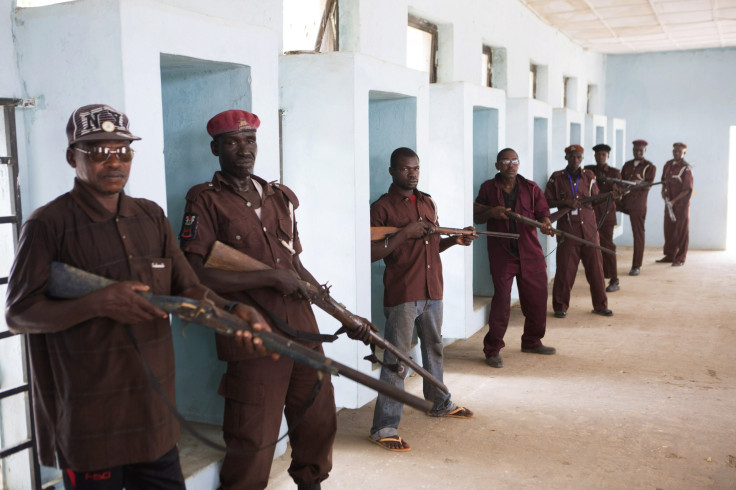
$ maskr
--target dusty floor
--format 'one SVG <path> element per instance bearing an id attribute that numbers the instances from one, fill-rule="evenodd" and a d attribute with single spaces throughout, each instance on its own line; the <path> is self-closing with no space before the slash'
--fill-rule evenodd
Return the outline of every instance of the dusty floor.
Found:
<path id="1" fill-rule="evenodd" d="M 592 315 L 588 286 L 580 269 L 566 320 L 549 316 L 545 344 L 557 347 L 558 356 L 541 356 L 519 352 L 522 318 L 518 305 L 513 310 L 503 355 L 504 369 L 486 367 L 481 350 L 483 331 L 446 349 L 445 382 L 453 392 L 453 399 L 477 412 L 472 420 L 434 419 L 406 407 L 399 432 L 414 448 L 408 454 L 385 451 L 367 440 L 372 418 L 373 403 L 357 410 L 342 410 L 338 413 L 339 429 L 334 448 L 334 467 L 323 489 L 408 488 L 453 489 L 524 488 L 547 489 L 668 489 L 736 488 L 736 257 L 720 252 L 690 252 L 686 266 L 679 268 L 653 262 L 661 256 L 658 250 L 647 250 L 641 276 L 628 277 L 631 251 L 623 248 L 619 259 L 621 291 L 609 294 L 609 307 L 616 313 L 611 319 Z M 270 489 L 296 488 L 286 473 L 288 452 L 273 464 Z M 421 396 L 421 381 L 412 376 L 406 389 Z"/>

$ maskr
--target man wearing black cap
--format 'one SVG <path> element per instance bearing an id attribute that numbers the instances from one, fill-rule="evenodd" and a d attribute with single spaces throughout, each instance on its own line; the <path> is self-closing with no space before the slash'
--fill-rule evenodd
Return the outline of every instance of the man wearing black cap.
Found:
<path id="1" fill-rule="evenodd" d="M 691 165 L 684 160 L 684 156 L 687 150 L 687 144 L 679 142 L 673 144 L 673 159 L 668 161 L 663 168 L 662 180 L 663 184 L 662 196 L 666 203 L 664 221 L 664 236 L 665 240 L 663 249 L 664 257 L 656 261 L 663 263 L 671 262 L 672 266 L 681 266 L 685 263 L 689 242 L 689 204 L 693 189 L 693 178 Z"/>
<path id="2" fill-rule="evenodd" d="M 253 174 L 258 149 L 256 136 L 260 121 L 256 115 L 242 110 L 229 110 L 216 115 L 207 124 L 212 154 L 219 159 L 220 171 L 216 171 L 211 181 L 192 187 L 187 194 L 184 222 L 180 235 L 181 247 L 203 283 L 229 299 L 248 303 L 283 320 L 294 330 L 293 334 L 274 329 L 321 353 L 320 333 L 302 280 L 319 287 L 318 282 L 300 261 L 301 248 L 295 215 L 299 202 L 293 191 L 284 185 L 269 183 Z M 320 379 L 316 371 L 284 357 L 275 362 L 266 357 L 246 352 L 224 338 L 217 338 L 218 357 L 229 364 L 217 392 L 226 399 L 223 430 L 227 446 L 247 453 L 226 453 L 220 475 L 223 490 L 266 488 L 283 412 L 290 428 L 291 457 L 290 474 L 300 489 L 318 489 L 321 481 L 327 478 L 332 465 L 332 446 L 336 431 L 336 410 L 330 377 L 325 377 L 319 390 Z M 204 267 L 204 262 L 215 241 L 220 241 L 269 266 L 270 270 L 251 272 L 233 272 Z"/>
<path id="3" fill-rule="evenodd" d="M 129 144 L 139 138 L 130 133 L 126 115 L 108 106 L 96 104 L 79 108 L 71 115 L 67 127 L 68 147 L 65 159 L 77 173 L 72 190 L 33 212 L 22 228 L 16 258 L 9 279 L 6 318 L 12 332 L 28 334 L 34 398 L 33 406 L 40 463 L 54 467 L 58 458 L 66 489 L 185 489 L 176 446 L 180 427 L 146 375 L 146 363 L 169 400 L 174 400 L 174 354 L 168 315 L 138 295 L 138 291 L 211 299 L 220 308 L 228 303 L 202 286 L 181 251 L 162 209 L 152 201 L 128 197 L 124 192 L 134 153 Z M 59 261 L 119 282 L 77 299 L 53 300 L 45 295 L 52 261 Z M 250 334 L 237 340 L 245 351 L 265 353 L 259 340 L 248 341 Z M 263 322 L 251 307 L 238 304 L 233 311 L 243 318 Z"/>
<path id="4" fill-rule="evenodd" d="M 608 193 L 608 198 L 601 200 L 594 204 L 594 207 L 601 245 L 615 252 L 616 246 L 613 240 L 613 230 L 616 225 L 616 208 L 615 199 L 620 197 L 620 185 L 606 180 L 612 178 L 621 179 L 621 174 L 619 170 L 608 165 L 608 160 L 611 148 L 605 144 L 599 144 L 593 147 L 596 165 L 585 166 L 586 170 L 591 170 L 595 175 L 600 194 Z M 612 292 L 618 291 L 620 287 L 617 272 L 617 264 L 616 255 L 610 254 L 602 255 L 604 278 L 611 278 L 605 291 Z"/>
<path id="5" fill-rule="evenodd" d="M 583 198 L 598 194 L 595 176 L 591 171 L 580 168 L 583 158 L 584 149 L 579 145 L 570 145 L 565 150 L 567 167 L 551 175 L 545 190 L 545 196 L 550 208 L 569 208 L 573 210 L 558 221 L 558 229 L 599 245 L 599 238 L 596 228 L 595 213 L 590 202 L 581 202 Z M 556 271 L 553 287 L 552 303 L 555 317 L 564 319 L 567 315 L 571 290 L 574 284 L 579 264 L 582 260 L 587 280 L 589 284 L 593 306 L 592 313 L 610 317 L 614 313 L 608 308 L 601 254 L 601 250 L 570 240 L 558 237 L 556 255 Z"/>
<path id="6" fill-rule="evenodd" d="M 634 247 L 632 262 L 632 267 L 629 273 L 630 276 L 639 276 L 645 245 L 645 222 L 647 210 L 647 199 L 650 187 L 645 186 L 640 188 L 634 189 L 624 195 L 622 199 L 622 212 L 628 214 L 630 219 L 633 237 Z M 653 184 L 656 172 L 656 166 L 644 158 L 648 143 L 644 140 L 634 140 L 633 145 L 633 151 L 634 159 L 626 162 L 623 167 L 621 172 L 623 180 L 641 183 Z"/>

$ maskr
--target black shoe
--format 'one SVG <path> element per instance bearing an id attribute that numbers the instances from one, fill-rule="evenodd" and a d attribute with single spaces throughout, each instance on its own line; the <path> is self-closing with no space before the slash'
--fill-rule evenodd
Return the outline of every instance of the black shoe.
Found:
<path id="1" fill-rule="evenodd" d="M 298 490 L 320 490 L 321 488 L 321 484 L 319 483 L 313 483 L 311 484 L 298 484 Z"/>
<path id="2" fill-rule="evenodd" d="M 638 276 L 640 273 L 640 268 L 638 267 L 632 267 L 628 274 L 631 276 Z"/>
<path id="3" fill-rule="evenodd" d="M 555 311 L 554 313 L 554 317 L 559 318 L 565 318 L 567 314 L 566 311 Z"/>
<path id="4" fill-rule="evenodd" d="M 619 290 L 619 280 L 617 279 L 611 279 L 608 286 L 606 287 L 605 291 L 608 292 L 615 292 Z"/>
<path id="5" fill-rule="evenodd" d="M 674 261 L 666 257 L 663 257 L 663 258 L 655 260 L 655 262 L 660 263 L 670 263 Z"/>
<path id="6" fill-rule="evenodd" d="M 592 313 L 608 317 L 613 316 L 613 314 L 612 310 L 608 309 L 598 310 L 595 309 L 591 311 Z"/>
<path id="7" fill-rule="evenodd" d="M 532 348 L 521 348 L 521 352 L 528 353 L 540 354 L 545 355 L 552 355 L 556 353 L 556 349 L 553 347 L 542 345 Z"/>
<path id="8" fill-rule="evenodd" d="M 671 266 L 676 267 L 683 266 L 685 262 L 679 261 L 675 262 L 672 262 Z"/>
<path id="9" fill-rule="evenodd" d="M 502 358 L 499 354 L 495 354 L 497 355 L 487 356 L 485 360 L 486 364 L 494 368 L 502 368 L 503 366 L 503 362 Z"/>

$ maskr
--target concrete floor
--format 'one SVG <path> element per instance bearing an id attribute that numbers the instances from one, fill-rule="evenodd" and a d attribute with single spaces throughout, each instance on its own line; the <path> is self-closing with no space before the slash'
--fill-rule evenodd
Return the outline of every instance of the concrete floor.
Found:
<path id="1" fill-rule="evenodd" d="M 339 428 L 333 455 L 334 468 L 323 489 L 408 488 L 455 489 L 522 488 L 545 489 L 736 489 L 736 258 L 723 252 L 690 252 L 686 266 L 679 268 L 653 262 L 662 255 L 655 249 L 647 250 L 641 276 L 628 277 L 631 249 L 620 248 L 621 291 L 609 294 L 609 306 L 616 314 L 610 319 L 593 315 L 588 287 L 580 268 L 566 320 L 549 317 L 545 343 L 558 348 L 558 356 L 541 356 L 519 352 L 522 318 L 518 305 L 513 308 L 503 356 L 504 369 L 486 367 L 481 350 L 483 332 L 446 348 L 445 382 L 453 392 L 453 399 L 477 412 L 472 420 L 433 419 L 406 407 L 399 433 L 413 446 L 410 453 L 395 453 L 384 450 L 366 440 L 372 419 L 373 403 L 356 410 L 341 410 L 338 414 Z M 274 462 L 269 489 L 295 489 L 286 472 L 289 452 Z M 414 376 L 407 381 L 407 390 L 421 396 L 421 380 Z"/>

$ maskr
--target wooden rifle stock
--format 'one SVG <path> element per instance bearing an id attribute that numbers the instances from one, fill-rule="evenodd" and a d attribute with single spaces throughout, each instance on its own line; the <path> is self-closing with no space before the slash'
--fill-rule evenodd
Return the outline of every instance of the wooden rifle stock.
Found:
<path id="1" fill-rule="evenodd" d="M 480 236 L 484 236 L 504 238 L 518 239 L 520 234 L 512 233 L 487 231 L 471 230 L 455 228 L 439 227 L 432 227 L 428 234 L 454 235 L 471 235 L 474 233 Z M 402 229 L 398 227 L 371 227 L 371 241 L 377 241 L 385 239 L 388 236 L 398 232 Z"/>
<path id="2" fill-rule="evenodd" d="M 215 307 L 210 300 L 198 301 L 183 297 L 157 295 L 138 291 L 140 295 L 161 309 L 180 318 L 186 322 L 196 323 L 214 329 L 217 333 L 228 336 L 234 336 L 237 330 L 249 330 L 254 337 L 260 338 L 267 349 L 306 365 L 318 371 L 332 375 L 341 375 L 396 400 L 425 412 L 431 410 L 432 403 L 408 393 L 390 384 L 381 381 L 328 358 L 317 352 L 269 331 L 254 331 L 248 322 L 237 316 Z M 115 281 L 57 262 L 52 262 L 47 294 L 52 298 L 73 299 L 86 295 L 115 283 Z"/>
<path id="3" fill-rule="evenodd" d="M 217 240 L 213 245 L 205 262 L 205 267 L 238 272 L 248 272 L 273 269 L 271 267 Z M 329 291 L 320 288 L 306 281 L 301 281 L 310 293 L 310 301 L 324 311 L 335 318 L 345 327 L 354 330 L 363 325 L 363 320 L 352 313 L 343 305 L 330 296 Z M 389 342 L 371 330 L 369 342 L 374 345 L 392 353 L 400 361 L 405 364 L 439 389 L 445 393 L 449 393 L 448 388 L 439 380 Z"/>

